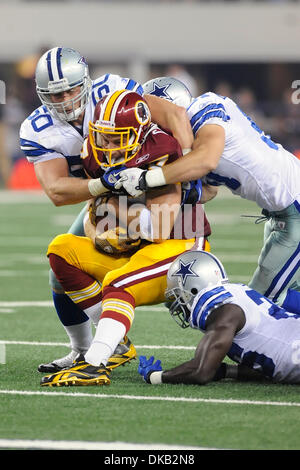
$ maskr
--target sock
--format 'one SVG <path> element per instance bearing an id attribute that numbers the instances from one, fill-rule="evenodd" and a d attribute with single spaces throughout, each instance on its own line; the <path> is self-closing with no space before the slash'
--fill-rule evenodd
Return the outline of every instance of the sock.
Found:
<path id="1" fill-rule="evenodd" d="M 89 348 L 93 340 L 93 336 L 91 326 L 91 322 L 88 318 L 88 320 L 82 323 L 75 325 L 64 326 L 66 332 L 70 340 L 70 345 L 71 349 L 79 353 L 85 354 Z"/>
<path id="2" fill-rule="evenodd" d="M 295 313 L 300 315 L 300 292 L 290 289 L 288 289 L 287 294 L 283 303 L 281 306 L 286 310 L 292 313 Z"/>
<path id="3" fill-rule="evenodd" d="M 63 325 L 66 326 L 82 323 L 89 319 L 87 315 L 65 294 L 58 294 L 53 291 L 52 294 L 55 308 L 59 318 Z"/>
<path id="4" fill-rule="evenodd" d="M 97 302 L 97 303 L 85 309 L 84 311 L 86 314 L 92 321 L 95 327 L 97 327 L 100 317 L 102 309 L 102 304 L 101 302 Z"/>
<path id="5" fill-rule="evenodd" d="M 115 320 L 124 324 L 127 333 L 131 327 L 134 317 L 135 301 L 133 296 L 124 290 L 110 286 L 106 286 L 103 290 L 102 301 L 102 310 L 101 319 L 106 318 L 111 318 Z"/>
<path id="6" fill-rule="evenodd" d="M 96 332 L 93 340 L 91 345 L 89 349 L 85 355 L 85 360 L 90 364 L 95 366 L 99 366 L 101 364 L 106 365 L 106 364 L 118 345 L 125 335 L 126 331 L 124 324 L 111 318 L 101 318 L 98 324 Z"/>

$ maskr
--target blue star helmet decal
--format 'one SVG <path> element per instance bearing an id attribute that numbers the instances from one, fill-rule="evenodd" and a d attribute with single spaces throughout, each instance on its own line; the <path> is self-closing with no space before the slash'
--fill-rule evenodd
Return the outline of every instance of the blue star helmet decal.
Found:
<path id="1" fill-rule="evenodd" d="M 176 272 L 171 275 L 174 276 L 180 276 L 182 279 L 183 286 L 189 276 L 196 277 L 197 277 L 197 274 L 191 269 L 193 265 L 195 262 L 195 260 L 192 261 L 185 264 L 185 263 L 180 260 L 180 267 Z"/>
<path id="2" fill-rule="evenodd" d="M 171 101 L 172 101 L 172 99 L 169 95 L 166 90 L 169 88 L 170 84 L 163 86 L 160 87 L 157 83 L 154 82 L 154 87 L 152 91 L 148 94 L 152 94 L 159 97 L 165 98 Z"/>

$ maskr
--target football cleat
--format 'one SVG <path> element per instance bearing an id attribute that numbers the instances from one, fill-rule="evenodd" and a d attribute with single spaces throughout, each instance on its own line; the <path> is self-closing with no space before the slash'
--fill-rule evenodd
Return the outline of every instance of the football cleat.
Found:
<path id="1" fill-rule="evenodd" d="M 75 359 L 78 355 L 78 352 L 72 350 L 69 354 L 59 359 L 56 359 L 52 362 L 44 364 L 40 364 L 38 367 L 38 371 L 43 373 L 47 372 L 52 373 L 58 372 L 65 368 L 68 368 L 72 366 Z"/>
<path id="2" fill-rule="evenodd" d="M 136 350 L 134 346 L 127 336 L 125 336 L 122 342 L 120 342 L 116 349 L 114 353 L 109 359 L 106 365 L 107 369 L 111 370 L 122 365 L 134 359 L 136 359 L 137 355 L 137 354 Z"/>
<path id="3" fill-rule="evenodd" d="M 114 353 L 109 360 L 107 366 L 110 370 L 128 362 L 137 357 L 136 349 L 135 348 L 127 336 L 125 336 L 123 341 L 119 343 Z M 69 354 L 61 358 L 55 360 L 49 363 L 43 364 L 38 365 L 38 371 L 42 373 L 55 373 L 60 371 L 64 369 L 72 367 L 75 359 L 78 355 L 78 352 L 72 350 Z"/>
<path id="4" fill-rule="evenodd" d="M 79 355 L 74 364 L 74 366 L 51 375 L 44 376 L 40 381 L 41 386 L 57 387 L 62 386 L 75 386 L 106 385 L 110 385 L 110 380 L 109 376 L 110 372 L 102 363 L 100 366 L 94 366 L 84 361 L 84 356 Z"/>

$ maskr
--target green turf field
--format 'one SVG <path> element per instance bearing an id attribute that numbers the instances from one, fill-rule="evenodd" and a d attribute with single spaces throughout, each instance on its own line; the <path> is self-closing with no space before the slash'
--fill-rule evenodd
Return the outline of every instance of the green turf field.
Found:
<path id="1" fill-rule="evenodd" d="M 43 197 L 32 194 L 0 192 L 0 444 L 0 448 L 133 449 L 151 449 L 157 447 L 161 449 L 199 448 L 214 449 L 280 449 L 291 450 L 300 448 L 300 408 L 299 387 L 292 385 L 269 385 L 237 383 L 226 381 L 202 386 L 173 386 L 169 385 L 151 386 L 145 384 L 137 373 L 137 361 L 114 370 L 110 387 L 40 388 L 40 375 L 37 371 L 38 364 L 67 354 L 67 337 L 56 316 L 48 286 L 48 263 L 45 255 L 48 242 L 57 234 L 67 230 L 81 206 L 56 208 Z M 212 252 L 220 257 L 232 281 L 247 282 L 254 271 L 263 236 L 263 224 L 255 224 L 253 218 L 240 218 L 241 214 L 260 215 L 257 206 L 222 192 L 215 201 L 207 204 L 206 209 L 213 231 L 210 241 Z M 192 330 L 181 330 L 170 317 L 167 311 L 161 306 L 137 309 L 135 321 L 129 336 L 136 346 L 138 354 L 153 355 L 161 360 L 164 368 L 171 367 L 191 357 L 200 337 L 200 333 Z"/>

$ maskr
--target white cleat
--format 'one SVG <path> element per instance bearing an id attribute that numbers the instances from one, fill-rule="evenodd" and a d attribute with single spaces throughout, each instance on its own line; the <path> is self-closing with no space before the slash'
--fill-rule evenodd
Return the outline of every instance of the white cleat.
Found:
<path id="1" fill-rule="evenodd" d="M 58 372 L 63 369 L 66 368 L 72 367 L 74 365 L 73 363 L 75 359 L 78 355 L 79 353 L 76 351 L 72 350 L 69 354 L 61 358 L 57 359 L 56 359 L 50 363 L 44 364 L 40 364 L 38 367 L 38 371 L 43 373 L 47 372 L 51 373 Z"/>

